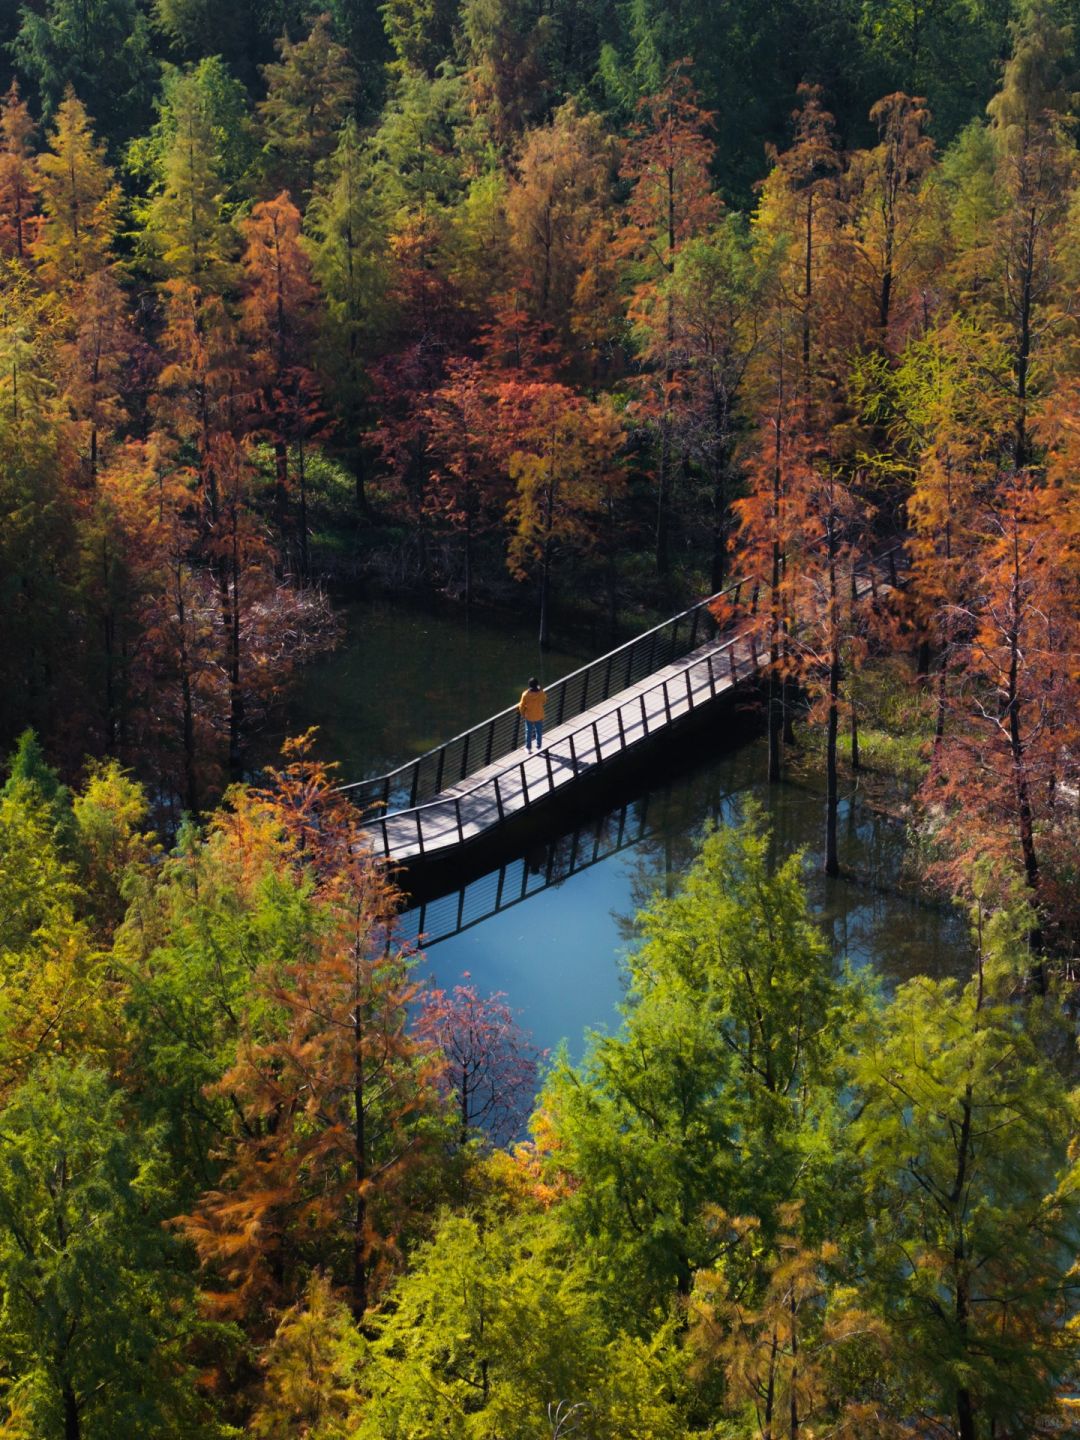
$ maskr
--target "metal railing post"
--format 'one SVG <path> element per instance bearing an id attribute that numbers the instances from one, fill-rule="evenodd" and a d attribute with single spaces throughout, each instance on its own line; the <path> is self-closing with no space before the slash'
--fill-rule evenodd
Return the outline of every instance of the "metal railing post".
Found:
<path id="1" fill-rule="evenodd" d="M 491 763 L 494 743 L 495 723 L 494 718 L 489 722 L 488 740 L 484 762 L 485 766 Z"/>
<path id="2" fill-rule="evenodd" d="M 521 775 L 523 800 L 524 808 L 528 807 L 530 802 L 524 762 L 522 761 L 519 766 Z"/>
<path id="3" fill-rule="evenodd" d="M 458 829 L 459 842 L 463 844 L 465 839 L 464 834 L 460 798 L 455 796 L 455 811 Z"/>
<path id="4" fill-rule="evenodd" d="M 690 668 L 685 671 L 686 686 L 688 703 L 688 708 L 692 709 L 694 704 L 693 699 L 693 690 L 692 686 Z"/>
<path id="5" fill-rule="evenodd" d="M 499 784 L 499 775 L 494 776 L 494 786 L 498 815 L 501 822 L 505 820 L 505 812 Z"/>
<path id="6" fill-rule="evenodd" d="M 601 763 L 603 757 L 601 751 L 598 728 L 597 722 L 593 721 L 592 727 L 597 764 Z"/>
<path id="7" fill-rule="evenodd" d="M 385 855 L 389 858 L 390 852 L 390 846 L 386 821 L 384 818 L 381 822 L 382 835 Z"/>
<path id="8" fill-rule="evenodd" d="M 693 651 L 697 635 L 699 621 L 702 606 L 695 607 L 688 650 Z"/>
<path id="9" fill-rule="evenodd" d="M 555 788 L 555 784 L 553 772 L 552 758 L 550 748 L 544 751 L 547 767 L 547 774 L 549 785 L 549 791 L 553 792 Z"/>
<path id="10" fill-rule="evenodd" d="M 418 845 L 421 856 L 424 856 L 424 841 L 422 827 L 422 818 L 421 811 L 417 809 L 416 814 L 417 835 Z"/>
<path id="11" fill-rule="evenodd" d="M 643 732 L 646 736 L 649 734 L 647 713 L 644 694 L 639 697 L 642 718 Z"/>
<path id="12" fill-rule="evenodd" d="M 662 683 L 662 691 L 667 722 L 670 724 L 671 720 L 671 713 L 670 700 L 668 690 L 668 681 L 665 679 Z"/>
<path id="13" fill-rule="evenodd" d="M 468 757 L 470 745 L 471 732 L 465 732 L 461 763 L 461 779 L 468 777 Z"/>
<path id="14" fill-rule="evenodd" d="M 439 753 L 434 792 L 437 795 L 442 789 L 446 749 L 445 745 L 440 748 Z"/>
<path id="15" fill-rule="evenodd" d="M 412 774 L 412 783 L 410 793 L 410 806 L 415 806 L 417 802 L 420 767 L 420 763 L 418 759 L 413 765 Z"/>
<path id="16" fill-rule="evenodd" d="M 574 773 L 576 776 L 578 768 L 578 764 L 574 739 L 574 734 L 572 731 L 569 736 L 569 740 L 571 757 Z"/>
<path id="17" fill-rule="evenodd" d="M 626 741 L 622 711 L 622 705 L 616 707 L 616 715 L 619 733 L 620 745 L 620 751 L 626 748 Z"/>

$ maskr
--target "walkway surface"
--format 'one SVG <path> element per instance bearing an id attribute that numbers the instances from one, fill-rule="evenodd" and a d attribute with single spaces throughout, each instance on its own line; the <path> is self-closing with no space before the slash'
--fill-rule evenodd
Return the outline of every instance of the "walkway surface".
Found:
<path id="1" fill-rule="evenodd" d="M 731 637 L 703 646 L 561 725 L 546 731 L 543 748 L 530 754 L 522 747 L 457 784 L 447 787 L 430 803 L 369 820 L 377 844 L 390 859 L 401 861 L 431 855 L 466 843 L 575 782 L 582 775 L 654 735 L 757 673 L 761 661 L 750 641 Z"/>

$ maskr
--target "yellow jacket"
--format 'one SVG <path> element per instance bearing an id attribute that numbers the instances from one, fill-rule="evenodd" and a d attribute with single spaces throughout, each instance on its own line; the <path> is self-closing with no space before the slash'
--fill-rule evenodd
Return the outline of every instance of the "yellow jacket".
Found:
<path id="1" fill-rule="evenodd" d="M 543 720 L 546 701 L 546 693 L 542 689 L 534 690 L 528 688 L 522 693 L 518 707 L 519 713 L 527 720 L 534 722 Z"/>

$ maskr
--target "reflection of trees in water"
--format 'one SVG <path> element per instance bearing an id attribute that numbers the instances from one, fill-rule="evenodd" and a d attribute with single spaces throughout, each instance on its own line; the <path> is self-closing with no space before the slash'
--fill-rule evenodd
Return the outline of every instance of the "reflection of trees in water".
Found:
<path id="1" fill-rule="evenodd" d="M 806 878 L 810 899 L 836 957 L 874 963 L 892 983 L 918 973 L 967 973 L 970 956 L 964 919 L 952 906 L 927 903 L 913 885 L 905 885 L 906 838 L 904 827 L 851 796 L 841 809 L 843 876 L 831 882 L 822 874 L 824 807 L 822 789 L 811 776 L 770 786 L 758 777 L 764 773 L 761 746 L 749 745 L 732 752 L 530 850 L 449 895 L 430 900 L 420 913 L 409 913 L 428 932 L 428 947 L 620 853 L 629 893 L 628 910 L 611 912 L 623 944 L 637 940 L 636 915 L 658 892 L 669 897 L 696 855 L 703 826 L 710 820 L 723 824 L 738 820 L 748 799 L 757 800 L 770 819 L 772 861 L 778 864 L 800 848 L 807 853 Z"/>
<path id="2" fill-rule="evenodd" d="M 612 912 L 621 938 L 628 943 L 637 938 L 636 913 L 650 903 L 658 892 L 669 898 L 674 892 L 678 878 L 690 865 L 698 849 L 702 831 L 707 821 L 730 823 L 736 816 L 746 790 L 733 787 L 730 770 L 726 766 L 683 778 L 641 799 L 646 818 L 643 836 L 625 867 L 633 909 L 631 913 Z"/>

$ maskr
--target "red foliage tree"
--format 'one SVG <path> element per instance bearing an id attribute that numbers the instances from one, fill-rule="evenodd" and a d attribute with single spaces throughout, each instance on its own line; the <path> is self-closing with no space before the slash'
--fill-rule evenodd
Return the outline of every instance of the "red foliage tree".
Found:
<path id="1" fill-rule="evenodd" d="M 452 1103 L 460 1120 L 459 1141 L 464 1145 L 471 1135 L 480 1131 L 493 1146 L 510 1143 L 520 1135 L 535 1098 L 540 1051 L 536 1050 L 516 1021 L 501 991 L 483 999 L 472 985 L 457 985 L 449 992 L 436 988 L 423 992 L 416 1031 L 441 1054 L 445 1063 L 437 1083 L 444 1096 Z"/>

